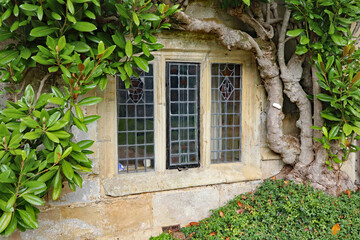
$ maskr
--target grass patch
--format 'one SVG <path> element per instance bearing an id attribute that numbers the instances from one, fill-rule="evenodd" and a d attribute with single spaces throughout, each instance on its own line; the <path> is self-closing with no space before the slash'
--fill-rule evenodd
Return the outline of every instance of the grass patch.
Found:
<path id="1" fill-rule="evenodd" d="M 188 226 L 181 229 L 188 239 L 223 239 L 227 240 L 238 239 L 262 239 L 333 239 L 360 239 L 360 193 L 347 191 L 347 194 L 338 197 L 334 197 L 320 191 L 315 190 L 310 186 L 282 180 L 265 180 L 256 192 L 243 194 L 236 197 L 224 206 L 212 211 L 212 215 L 208 218 L 202 220 L 198 223 L 192 223 L 192 226 Z M 157 237 L 152 237 L 153 240 L 170 239 L 174 239 L 171 235 L 163 234 Z"/>

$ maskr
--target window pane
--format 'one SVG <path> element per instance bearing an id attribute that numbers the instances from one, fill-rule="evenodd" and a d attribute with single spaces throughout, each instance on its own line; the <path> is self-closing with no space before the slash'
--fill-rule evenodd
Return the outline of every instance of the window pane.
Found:
<path id="1" fill-rule="evenodd" d="M 200 65 L 192 63 L 167 63 L 167 92 L 168 122 L 168 167 L 173 168 L 181 166 L 199 166 L 199 139 L 198 132 L 199 118 L 198 114 L 199 102 L 199 79 L 200 81 L 199 69 Z"/>
<path id="2" fill-rule="evenodd" d="M 140 78 L 131 77 L 131 85 L 129 89 L 125 89 L 125 85 L 119 77 L 117 80 L 118 124 L 118 173 L 143 172 L 154 170 L 154 112 L 153 75 L 153 67 L 151 63 L 149 66 L 150 70 L 149 73 L 142 72 L 139 74 Z"/>
<path id="3" fill-rule="evenodd" d="M 241 153 L 241 122 L 242 74 L 242 65 L 238 64 L 212 64 L 211 71 L 211 96 L 212 100 L 211 109 L 211 163 L 217 163 L 236 162 L 240 161 Z"/>

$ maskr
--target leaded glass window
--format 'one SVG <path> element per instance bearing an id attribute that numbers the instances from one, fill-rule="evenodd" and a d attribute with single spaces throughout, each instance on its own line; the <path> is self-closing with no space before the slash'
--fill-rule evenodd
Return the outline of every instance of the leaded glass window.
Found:
<path id="1" fill-rule="evenodd" d="M 167 150 L 168 156 L 167 167 L 169 168 L 186 167 L 194 167 L 199 166 L 199 103 L 199 95 L 200 65 L 195 63 L 167 63 L 167 107 L 168 111 L 167 118 L 167 127 L 168 131 L 167 144 Z"/>
<path id="2" fill-rule="evenodd" d="M 132 76 L 130 88 L 126 89 L 125 85 L 120 78 L 117 79 L 118 127 L 118 169 L 119 173 L 141 172 L 154 171 L 154 102 L 153 79 L 153 66 L 151 63 L 149 66 L 149 73 L 143 72 L 139 72 L 139 78 L 133 77 Z"/>
<path id="3" fill-rule="evenodd" d="M 238 64 L 220 64 L 214 63 L 211 68 L 211 97 L 212 101 L 211 106 L 211 163 L 219 163 L 236 162 L 240 161 L 241 155 L 241 123 L 242 73 L 242 65 Z"/>

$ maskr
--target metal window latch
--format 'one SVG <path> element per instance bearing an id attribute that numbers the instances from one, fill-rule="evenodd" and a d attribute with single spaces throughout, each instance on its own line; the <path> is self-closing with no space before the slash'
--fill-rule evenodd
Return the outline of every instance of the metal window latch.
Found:
<path id="1" fill-rule="evenodd" d="M 179 172 L 180 171 L 184 170 L 185 171 L 189 169 L 188 167 L 179 167 L 177 168 Z"/>

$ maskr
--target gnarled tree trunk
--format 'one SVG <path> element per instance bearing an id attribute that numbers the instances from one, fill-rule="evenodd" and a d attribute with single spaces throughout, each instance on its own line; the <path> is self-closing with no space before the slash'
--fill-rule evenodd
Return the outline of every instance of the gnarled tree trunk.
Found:
<path id="1" fill-rule="evenodd" d="M 322 126 L 320 113 L 322 104 L 315 98 L 312 105 L 300 83 L 303 73 L 303 63 L 305 58 L 294 54 L 287 62 L 285 58 L 285 46 L 290 37 L 286 38 L 286 32 L 288 28 L 291 11 L 286 9 L 283 17 L 279 19 L 276 3 L 269 3 L 266 8 L 261 8 L 259 4 L 252 4 L 249 9 L 237 8 L 228 9 L 227 13 L 237 18 L 252 28 L 256 33 L 256 37 L 252 37 L 246 32 L 230 28 L 221 23 L 193 18 L 183 12 L 179 12 L 174 15 L 173 20 L 186 31 L 213 34 L 217 37 L 221 44 L 228 49 L 239 49 L 253 52 L 266 90 L 268 99 L 267 120 L 267 138 L 269 147 L 275 152 L 280 154 L 284 163 L 291 166 L 291 171 L 287 172 L 285 178 L 301 182 L 309 181 L 313 187 L 323 190 L 335 195 L 348 189 L 354 189 L 354 184 L 346 173 L 338 169 L 330 171 L 325 164 L 327 157 L 325 150 L 313 141 L 314 136 L 321 135 L 321 131 L 313 132 L 311 126 Z M 297 106 L 300 116 L 295 125 L 300 129 L 300 137 L 283 134 L 283 121 L 284 115 L 282 110 L 284 93 Z M 313 69 L 312 79 L 314 95 L 321 92 Z M 281 23 L 280 27 L 275 28 L 271 25 Z M 273 37 L 278 29 L 278 38 Z"/>

